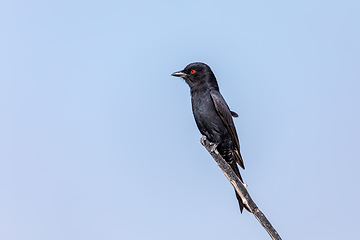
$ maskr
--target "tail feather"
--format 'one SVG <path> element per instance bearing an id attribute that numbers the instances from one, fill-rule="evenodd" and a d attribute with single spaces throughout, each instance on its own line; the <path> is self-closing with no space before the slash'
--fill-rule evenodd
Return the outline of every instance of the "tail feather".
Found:
<path id="1" fill-rule="evenodd" d="M 237 193 L 235 189 L 234 188 L 236 196 L 236 197 L 238 201 L 240 210 L 241 214 L 242 213 L 244 208 L 244 205 L 241 198 L 238 193 Z"/>
<path id="2" fill-rule="evenodd" d="M 219 152 L 225 160 L 230 166 L 235 173 L 241 181 L 243 184 L 243 180 L 240 174 L 239 170 L 238 165 L 244 169 L 245 169 L 244 166 L 242 158 L 240 152 L 236 151 L 237 150 L 230 149 L 226 147 L 221 147 L 221 145 L 219 145 L 217 149 L 218 149 Z M 239 203 L 241 214 L 244 208 L 250 211 L 243 203 L 241 198 L 234 188 L 236 196 L 236 197 Z"/>
<path id="3" fill-rule="evenodd" d="M 238 176 L 242 183 L 244 183 L 239 171 L 239 169 L 235 161 L 231 161 L 233 162 L 229 163 L 231 167 L 237 176 Z M 244 205 L 240 196 L 236 191 L 235 188 L 234 188 L 237 200 L 238 200 L 240 211 L 242 213 L 244 208 L 250 212 L 250 210 L 245 206 L 247 205 Z"/>

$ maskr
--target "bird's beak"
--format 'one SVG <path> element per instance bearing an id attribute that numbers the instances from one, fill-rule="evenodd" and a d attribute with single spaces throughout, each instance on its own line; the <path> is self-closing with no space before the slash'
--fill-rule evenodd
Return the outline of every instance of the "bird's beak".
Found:
<path id="1" fill-rule="evenodd" d="M 187 74 L 181 71 L 177 71 L 179 72 L 174 72 L 174 73 L 170 75 L 172 76 L 179 77 L 183 77 L 187 76 Z"/>

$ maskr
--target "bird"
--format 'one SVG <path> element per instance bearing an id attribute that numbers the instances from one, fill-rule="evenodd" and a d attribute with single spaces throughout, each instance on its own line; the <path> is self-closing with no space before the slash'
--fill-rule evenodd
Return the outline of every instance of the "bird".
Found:
<path id="1" fill-rule="evenodd" d="M 243 182 L 238 166 L 238 165 L 243 169 L 245 169 L 244 163 L 240 151 L 240 146 L 238 137 L 234 123 L 233 117 L 238 117 L 238 114 L 230 109 L 220 92 L 216 78 L 212 70 L 207 64 L 200 62 L 195 62 L 187 65 L 183 70 L 172 73 L 172 76 L 183 78 L 190 88 L 192 110 L 196 124 L 201 134 L 207 138 L 211 142 L 215 144 L 216 149 L 231 167 L 232 169 L 242 182 Z M 244 208 L 250 211 L 244 203 L 235 189 L 235 193 L 239 204 L 240 211 L 242 214 Z"/>

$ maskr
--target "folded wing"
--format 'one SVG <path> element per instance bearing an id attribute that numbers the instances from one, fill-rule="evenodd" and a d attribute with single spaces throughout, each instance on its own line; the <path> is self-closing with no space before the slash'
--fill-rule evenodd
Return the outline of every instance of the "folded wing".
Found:
<path id="1" fill-rule="evenodd" d="M 245 169 L 244 165 L 243 160 L 240 153 L 240 147 L 238 138 L 235 126 L 232 117 L 233 113 L 229 108 L 226 102 L 220 93 L 221 92 L 215 91 L 214 90 L 210 92 L 211 97 L 215 106 L 216 110 L 227 129 L 230 134 L 234 144 L 234 155 L 238 164 L 244 169 Z"/>

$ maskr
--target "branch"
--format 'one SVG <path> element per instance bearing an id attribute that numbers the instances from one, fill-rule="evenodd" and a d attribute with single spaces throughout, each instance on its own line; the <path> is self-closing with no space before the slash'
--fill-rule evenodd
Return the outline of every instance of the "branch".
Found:
<path id="1" fill-rule="evenodd" d="M 281 240 L 281 238 L 275 229 L 268 220 L 265 216 L 260 210 L 255 203 L 251 198 L 246 188 L 246 185 L 240 181 L 240 180 L 231 168 L 229 164 L 225 161 L 216 149 L 215 145 L 207 140 L 204 135 L 200 140 L 202 144 L 208 151 L 217 163 L 220 168 L 224 174 L 228 179 L 235 189 L 240 196 L 243 202 L 251 211 L 255 217 L 265 229 L 273 240 Z"/>

